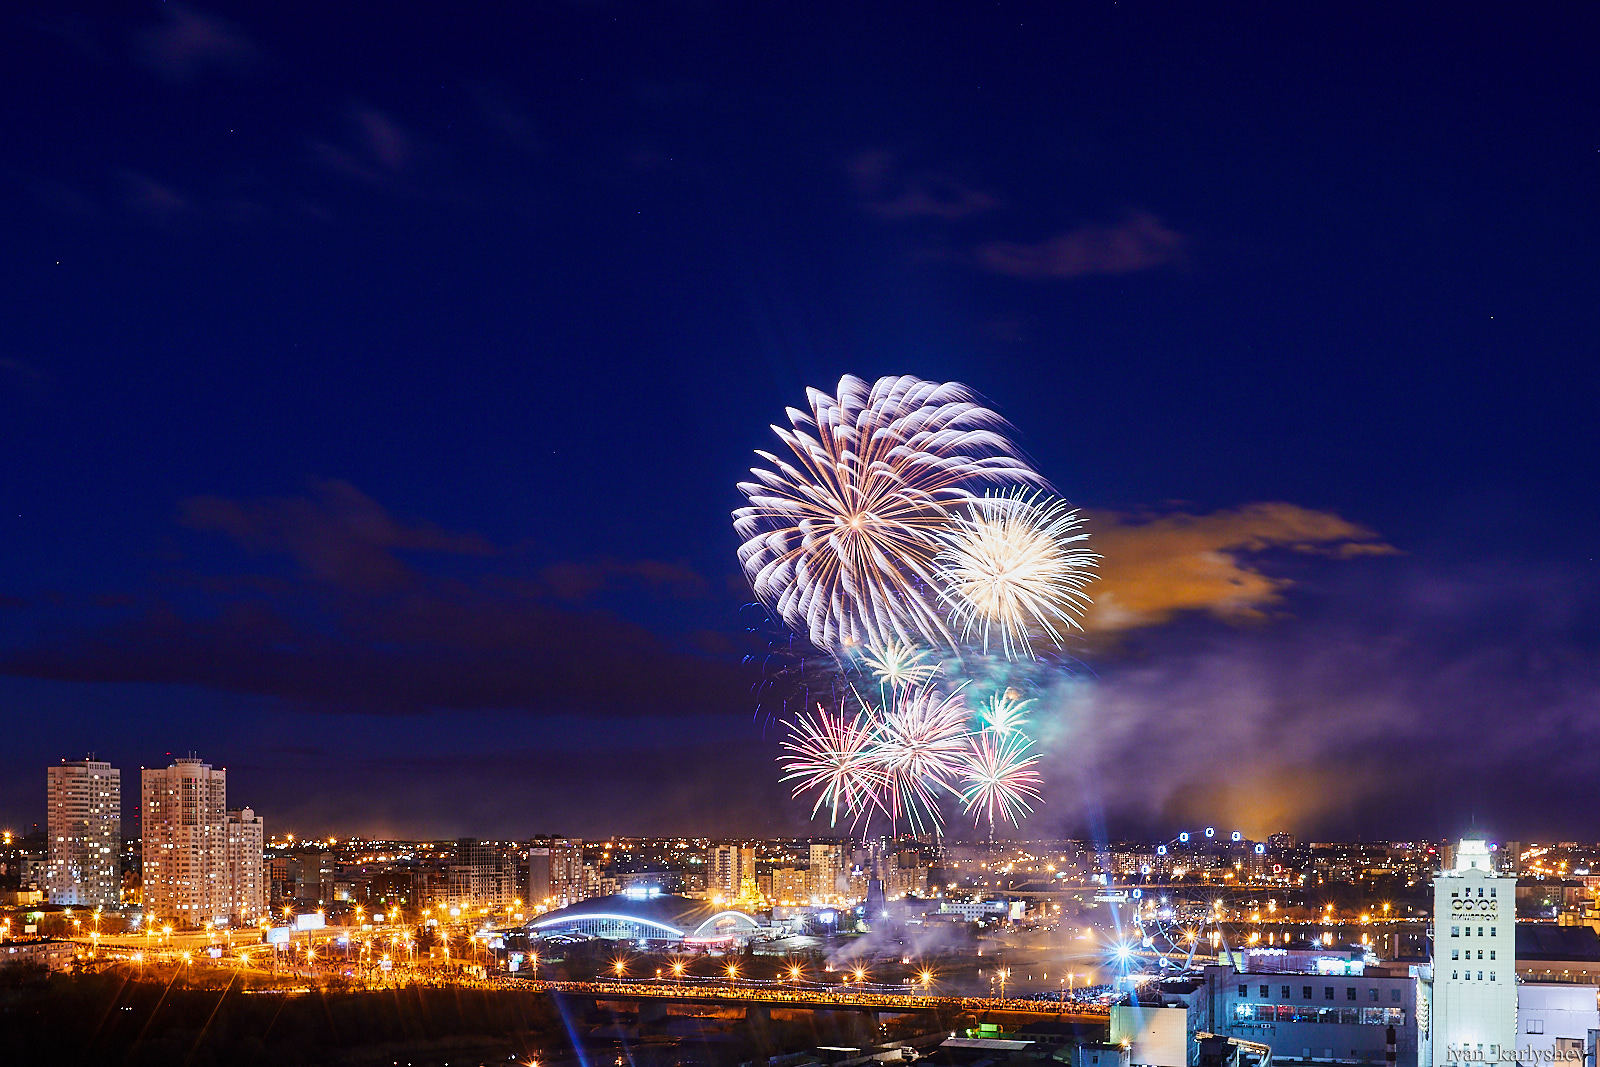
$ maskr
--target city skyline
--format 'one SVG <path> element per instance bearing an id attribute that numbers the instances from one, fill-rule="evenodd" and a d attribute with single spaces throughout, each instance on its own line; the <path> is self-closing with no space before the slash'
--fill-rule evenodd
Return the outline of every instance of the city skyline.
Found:
<path id="1" fill-rule="evenodd" d="M 962 383 L 1015 427 L 1017 450 L 1085 519 L 1101 567 L 1064 673 L 1034 707 L 1043 795 L 1022 834 L 1120 835 L 1207 823 L 1332 836 L 1451 836 L 1476 818 L 1543 838 L 1583 837 L 1600 794 L 1586 758 L 1600 737 L 1600 567 L 1593 552 L 1600 445 L 1589 379 L 1600 304 L 1595 142 L 1581 109 L 1590 57 L 1558 24 L 1468 11 L 1443 26 L 1423 12 L 1273 12 L 1249 26 L 1148 5 L 865 14 L 849 6 L 675 12 L 567 5 L 438 21 L 402 10 L 381 24 L 305 6 L 120 8 L 89 3 L 52 18 L 10 14 L 19 163 L 2 176 L 11 235 L 0 402 L 9 447 L 0 567 L 0 704 L 29 726 L 0 753 L 0 817 L 19 827 L 42 819 L 36 769 L 92 750 L 126 768 L 192 749 L 226 762 L 277 826 L 427 837 L 530 832 L 804 832 L 810 803 L 773 779 L 786 679 L 744 573 L 729 517 L 784 411 L 851 374 Z"/>

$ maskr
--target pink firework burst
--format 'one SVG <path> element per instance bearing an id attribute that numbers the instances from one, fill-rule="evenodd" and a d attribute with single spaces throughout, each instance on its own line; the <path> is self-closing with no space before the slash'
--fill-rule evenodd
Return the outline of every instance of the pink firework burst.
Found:
<path id="1" fill-rule="evenodd" d="M 959 793 L 953 782 L 961 775 L 968 746 L 968 712 L 959 690 L 948 694 L 933 688 L 901 689 L 884 712 L 878 728 L 874 756 L 885 775 L 883 806 L 894 824 L 903 813 L 912 827 L 921 832 L 925 818 L 935 829 L 943 823 L 937 803 L 940 793 Z"/>
<path id="2" fill-rule="evenodd" d="M 1031 751 L 1033 742 L 1017 731 L 1002 733 L 986 729 L 972 737 L 961 774 L 963 785 L 961 795 L 966 811 L 982 824 L 986 819 L 991 839 L 998 816 L 1016 825 L 1031 809 L 1031 804 L 1043 801 L 1040 789 L 1043 780 L 1035 767 L 1040 757 Z"/>
<path id="3" fill-rule="evenodd" d="M 787 755 L 779 758 L 784 774 L 781 781 L 794 782 L 794 797 L 814 790 L 817 795 L 812 811 L 813 816 L 826 805 L 830 811 L 830 825 L 837 825 L 841 809 L 853 820 L 861 818 L 879 805 L 889 777 L 876 757 L 876 724 L 869 716 L 850 714 L 842 709 L 831 713 L 819 705 L 815 716 L 802 712 L 788 724 L 790 735 L 781 745 Z"/>

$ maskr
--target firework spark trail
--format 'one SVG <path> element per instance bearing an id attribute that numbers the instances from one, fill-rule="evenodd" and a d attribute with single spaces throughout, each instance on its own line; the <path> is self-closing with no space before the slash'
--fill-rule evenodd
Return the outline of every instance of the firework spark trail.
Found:
<path id="1" fill-rule="evenodd" d="M 1009 425 L 957 383 L 934 383 L 908 376 L 882 378 L 871 385 L 848 374 L 840 382 L 836 396 L 809 388 L 810 412 L 788 409 L 791 428 L 771 427 L 793 458 L 758 450 L 771 468 L 751 468 L 754 480 L 738 484 L 750 504 L 734 512 L 734 528 L 743 541 L 738 555 L 756 593 L 792 627 L 805 630 L 817 647 L 834 650 L 891 642 L 953 644 L 953 637 L 933 594 L 940 532 L 950 523 L 953 508 L 976 501 L 973 490 L 984 483 L 1042 485 L 1044 480 L 1017 456 L 1005 433 Z"/>
<path id="2" fill-rule="evenodd" d="M 1057 647 L 1063 643 L 1062 629 L 1082 629 L 1077 619 L 1090 600 L 1084 590 L 1094 578 L 1098 555 L 1087 549 L 1082 516 L 1063 501 L 1020 490 L 983 497 L 953 516 L 952 524 L 939 536 L 944 547 L 935 561 L 940 592 L 962 641 L 975 641 L 986 653 L 993 642 L 1001 647 L 1008 658 L 1032 653 L 1032 640 L 1041 630 Z"/>
<path id="3" fill-rule="evenodd" d="M 801 713 L 789 724 L 790 736 L 780 745 L 789 755 L 782 760 L 783 782 L 795 781 L 793 796 L 815 789 L 818 795 L 811 812 L 814 817 L 826 804 L 830 811 L 830 826 L 837 824 L 841 808 L 853 820 L 861 818 L 880 803 L 889 781 L 887 772 L 876 756 L 877 724 L 870 716 L 828 711 L 819 706 L 815 715 Z"/>
<path id="4" fill-rule="evenodd" d="M 964 787 L 960 794 L 966 811 L 982 824 L 986 819 L 991 839 L 998 816 L 1015 825 L 1031 811 L 1031 803 L 1043 802 L 1040 790 L 1042 780 L 1036 768 L 1039 756 L 1031 752 L 1032 741 L 1016 731 L 1003 735 L 986 729 L 972 738 L 961 777 Z"/>

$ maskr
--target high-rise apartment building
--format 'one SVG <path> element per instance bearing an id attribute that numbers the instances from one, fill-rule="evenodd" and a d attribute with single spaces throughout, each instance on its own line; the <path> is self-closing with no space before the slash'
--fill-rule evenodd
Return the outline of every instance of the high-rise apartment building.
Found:
<path id="1" fill-rule="evenodd" d="M 809 894 L 814 901 L 821 902 L 840 894 L 839 878 L 845 871 L 845 848 L 838 843 L 812 843 L 809 847 Z"/>
<path id="2" fill-rule="evenodd" d="M 450 868 L 451 902 L 499 908 L 511 905 L 517 897 L 514 862 L 507 847 L 499 843 L 472 838 L 458 839 L 455 861 Z"/>
<path id="3" fill-rule="evenodd" d="M 214 768 L 195 757 L 179 758 L 168 768 L 143 768 L 141 775 L 143 897 L 145 913 L 172 925 L 193 928 L 208 922 L 243 922 L 257 914 L 254 901 L 265 898 L 261 844 L 264 834 L 261 821 L 250 809 L 241 809 L 231 823 L 226 803 L 226 769 Z"/>
<path id="4" fill-rule="evenodd" d="M 262 819 L 249 807 L 226 812 L 226 860 L 228 875 L 228 912 L 240 925 L 252 923 L 266 914 L 268 900 L 264 853 L 264 829 Z"/>
<path id="5" fill-rule="evenodd" d="M 776 868 L 772 873 L 770 896 L 773 902 L 781 904 L 805 904 L 808 899 L 808 870 L 792 867 Z"/>
<path id="6" fill-rule="evenodd" d="M 586 877 L 583 865 L 583 840 L 554 836 L 534 838 L 529 852 L 527 901 L 531 907 L 564 907 L 587 897 Z"/>
<path id="7" fill-rule="evenodd" d="M 754 895 L 756 877 L 754 848 L 736 845 L 717 845 L 708 850 L 706 861 L 707 869 L 707 889 L 730 901 L 744 895 Z"/>
<path id="8" fill-rule="evenodd" d="M 89 759 L 63 762 L 47 769 L 47 821 L 48 847 L 45 886 L 50 903 L 116 909 L 120 899 L 121 810 L 120 771 L 106 762 Z"/>

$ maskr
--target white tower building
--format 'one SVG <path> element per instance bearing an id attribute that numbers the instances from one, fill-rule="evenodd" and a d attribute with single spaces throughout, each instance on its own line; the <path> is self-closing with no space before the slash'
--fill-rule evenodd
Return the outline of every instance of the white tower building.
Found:
<path id="1" fill-rule="evenodd" d="M 46 881 L 49 902 L 56 904 L 114 909 L 120 905 L 121 804 L 120 771 L 106 762 L 85 759 L 47 768 L 47 809 L 48 857 Z"/>
<path id="2" fill-rule="evenodd" d="M 1455 851 L 1453 867 L 1439 873 L 1434 882 L 1432 997 L 1428 1020 L 1432 1067 L 1443 1067 L 1447 1064 L 1513 1062 L 1516 1053 L 1518 1004 L 1515 950 L 1515 878 L 1497 874 L 1486 841 L 1464 839 Z"/>

